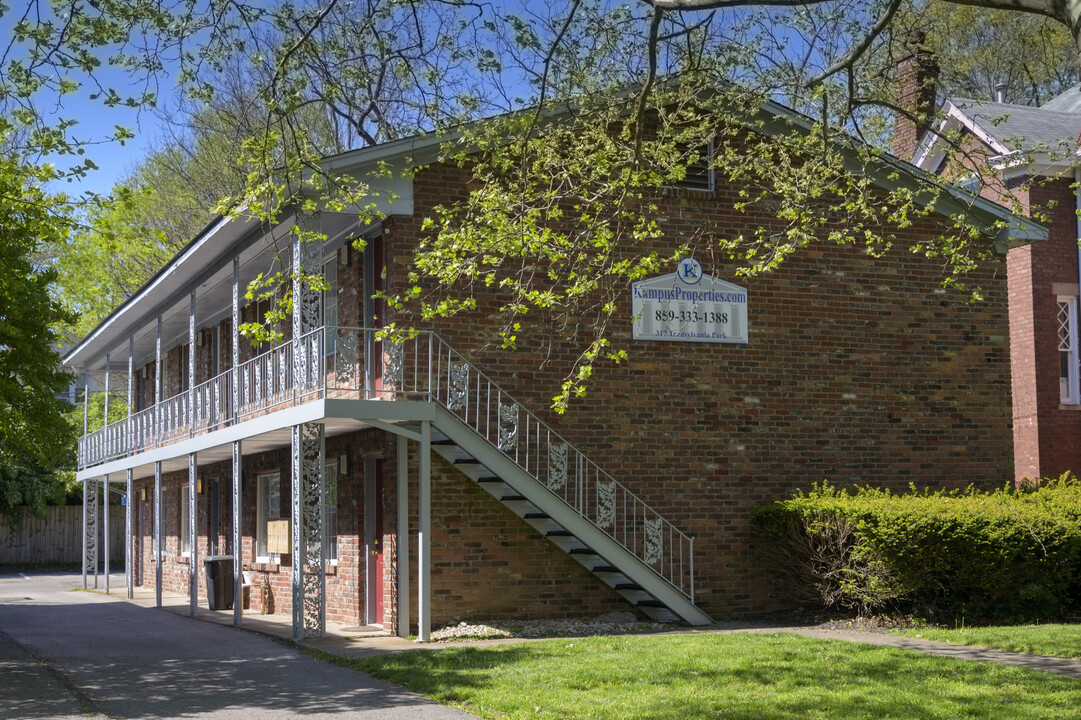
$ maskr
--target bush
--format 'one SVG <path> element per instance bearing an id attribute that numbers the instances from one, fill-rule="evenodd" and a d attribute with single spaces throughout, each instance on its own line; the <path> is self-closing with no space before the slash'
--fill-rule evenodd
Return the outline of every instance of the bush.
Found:
<path id="1" fill-rule="evenodd" d="M 824 483 L 794 497 L 757 508 L 751 516 L 769 562 L 790 596 L 799 601 L 868 612 L 906 605 L 927 613 L 995 617 L 1051 617 L 1081 609 L 1081 482 L 1068 473 L 1030 490 L 1001 489 L 991 492 L 910 490 L 901 494 L 874 488 L 837 489 Z"/>

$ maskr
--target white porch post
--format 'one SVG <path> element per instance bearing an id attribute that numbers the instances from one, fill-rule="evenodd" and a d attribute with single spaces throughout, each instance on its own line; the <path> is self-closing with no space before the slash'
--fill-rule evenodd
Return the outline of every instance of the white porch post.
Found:
<path id="1" fill-rule="evenodd" d="M 92 371 L 89 369 L 84 369 L 84 426 L 83 433 L 85 437 L 88 433 L 88 408 L 90 403 L 92 387 Z"/>
<path id="2" fill-rule="evenodd" d="M 128 599 L 132 599 L 134 594 L 133 589 L 133 564 L 134 560 L 132 550 L 133 539 L 132 535 L 133 503 L 133 469 L 128 469 L 126 475 L 126 482 L 125 495 L 126 499 L 125 514 L 125 574 L 126 594 Z"/>
<path id="3" fill-rule="evenodd" d="M 238 367 L 240 363 L 239 336 L 240 309 L 239 304 L 239 256 L 233 258 L 232 308 L 231 325 L 231 387 L 232 419 L 233 425 L 238 421 L 240 400 L 239 383 L 240 379 Z M 234 552 L 238 552 L 238 548 L 234 548 Z"/>
<path id="4" fill-rule="evenodd" d="M 109 559 L 110 555 L 110 515 L 109 506 L 111 485 L 109 481 L 109 474 L 104 474 L 102 485 L 103 489 L 102 534 L 102 539 L 104 570 L 104 587 L 106 594 L 109 594 L 110 588 L 110 563 Z"/>
<path id="5" fill-rule="evenodd" d="M 156 607 L 160 608 L 162 604 L 162 584 L 163 576 L 162 565 L 164 554 L 163 544 L 162 500 L 162 478 L 161 461 L 156 461 L 155 466 L 154 499 L 154 539 Z"/>
<path id="6" fill-rule="evenodd" d="M 242 577 L 243 549 L 241 535 L 242 463 L 242 441 L 234 441 L 232 448 L 232 550 L 234 557 L 234 625 L 240 625 L 243 612 L 242 603 Z M 240 362 L 239 337 L 240 308 L 239 301 L 239 257 L 235 256 L 233 261 L 232 307 L 231 324 L 231 385 L 232 421 L 234 425 L 238 421 L 240 400 L 239 385 L 239 366 Z"/>
<path id="7" fill-rule="evenodd" d="M 133 504 L 133 469 L 128 469 L 126 474 L 125 505 L 125 578 L 127 598 L 133 599 L 133 559 L 132 549 L 133 539 L 132 534 Z M 133 384 L 134 362 L 133 355 L 134 351 L 133 336 L 129 336 L 129 349 L 127 391 L 127 416 L 125 428 L 125 451 L 130 454 L 134 450 L 132 417 L 133 413 Z"/>
<path id="8" fill-rule="evenodd" d="M 107 474 L 103 476 L 103 500 L 104 504 L 102 514 L 103 518 L 103 540 L 102 544 L 104 553 L 104 580 L 106 595 L 110 589 L 109 575 L 110 571 L 109 557 L 110 553 L 109 534 L 109 499 L 110 489 L 109 478 Z M 109 408 L 111 396 L 111 388 L 110 353 L 105 354 L 105 383 L 103 428 L 104 428 L 105 457 L 109 457 L 111 448 L 109 440 Z M 95 572 L 95 588 L 97 587 Z"/>
<path id="9" fill-rule="evenodd" d="M 425 419 L 421 424 L 421 436 L 419 466 L 419 490 L 418 585 L 418 641 L 427 642 L 430 638 L 430 600 L 431 596 L 430 577 L 431 556 L 430 493 L 431 429 L 431 422 Z"/>
<path id="10" fill-rule="evenodd" d="M 234 560 L 234 608 L 233 625 L 240 625 L 242 616 L 242 568 L 243 556 L 241 536 L 241 517 L 240 506 L 242 494 L 242 448 L 241 441 L 235 441 L 232 445 L 232 544 Z"/>
<path id="11" fill-rule="evenodd" d="M 162 607 L 162 564 L 164 555 L 163 540 L 164 531 L 162 519 L 162 480 L 161 461 L 156 461 L 155 466 L 154 509 L 154 538 L 156 601 L 156 607 Z M 160 405 L 162 398 L 162 371 L 161 364 L 162 316 L 158 314 L 155 350 L 155 406 L 153 422 L 154 427 L 155 443 L 160 439 L 162 430 Z"/>
<path id="12" fill-rule="evenodd" d="M 409 636 L 410 622 L 409 554 L 410 550 L 408 500 L 409 496 L 408 481 L 408 438 L 398 435 L 397 440 L 397 519 L 398 607 L 398 625 L 397 634 L 403 638 Z"/>
<path id="13" fill-rule="evenodd" d="M 189 577 L 189 592 L 190 598 L 189 615 L 194 618 L 198 603 L 198 548 L 197 543 L 198 535 L 197 520 L 198 516 L 197 453 L 189 453 L 188 511 Z M 195 326 L 196 296 L 194 291 L 190 292 L 189 319 L 187 419 L 189 430 L 189 437 L 193 436 L 195 423 L 195 371 L 196 363 Z"/>
<path id="14" fill-rule="evenodd" d="M 189 512 L 188 519 L 189 526 L 188 530 L 189 556 L 189 588 L 190 600 L 189 615 L 195 617 L 198 601 L 198 561 L 197 540 L 198 536 L 196 523 L 197 515 L 197 456 L 194 452 L 188 455 L 189 462 L 188 505 Z"/>

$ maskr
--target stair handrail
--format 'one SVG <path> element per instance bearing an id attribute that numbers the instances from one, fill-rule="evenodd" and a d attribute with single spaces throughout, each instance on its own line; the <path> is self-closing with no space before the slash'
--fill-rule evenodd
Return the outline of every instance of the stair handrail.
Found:
<path id="1" fill-rule="evenodd" d="M 435 401 L 542 485 L 553 495 L 621 546 L 693 603 L 694 599 L 693 537 L 681 530 L 518 401 L 434 332 L 424 331 L 428 336 L 428 396 Z M 421 344 L 414 341 L 414 353 L 419 354 Z M 497 404 L 493 421 L 492 400 Z M 423 360 L 416 356 L 415 365 L 419 366 Z"/>

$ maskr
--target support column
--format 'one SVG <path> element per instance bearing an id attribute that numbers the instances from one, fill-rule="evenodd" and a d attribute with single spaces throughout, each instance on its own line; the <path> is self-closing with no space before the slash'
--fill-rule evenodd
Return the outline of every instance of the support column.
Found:
<path id="1" fill-rule="evenodd" d="M 126 476 L 125 503 L 125 573 L 126 593 L 127 599 L 132 599 L 134 594 L 133 589 L 133 554 L 132 549 L 133 539 L 132 535 L 133 501 L 134 496 L 133 481 L 133 470 L 128 468 Z"/>
<path id="2" fill-rule="evenodd" d="M 298 640 L 313 636 L 325 637 L 325 500 L 324 463 L 325 447 L 324 426 L 320 423 L 308 423 L 292 427 L 291 497 L 292 501 L 292 546 L 293 626 L 294 638 Z"/>
<path id="3" fill-rule="evenodd" d="M 102 533 L 102 539 L 104 571 L 104 587 L 106 594 L 109 594 L 110 588 L 110 518 L 109 505 L 110 507 L 110 493 L 111 487 L 108 474 L 103 476 L 103 498 L 102 521 L 103 530 Z"/>
<path id="4" fill-rule="evenodd" d="M 188 361 L 187 419 L 189 430 L 189 437 L 194 436 L 195 422 L 195 410 L 196 402 L 195 395 L 196 379 L 195 375 L 196 361 L 195 326 L 195 316 L 196 300 L 195 291 L 190 292 Z"/>
<path id="5" fill-rule="evenodd" d="M 234 559 L 234 610 L 233 625 L 240 625 L 243 612 L 242 603 L 243 595 L 241 579 L 242 575 L 243 553 L 241 537 L 241 517 L 242 477 L 242 445 L 240 440 L 232 443 L 232 551 Z"/>
<path id="6" fill-rule="evenodd" d="M 132 548 L 133 540 L 132 533 L 133 505 L 134 501 L 133 488 L 133 469 L 128 469 L 126 475 L 125 502 L 125 575 L 126 592 L 128 600 L 133 598 L 133 557 Z M 129 336 L 129 348 L 127 390 L 127 413 L 125 435 L 125 446 L 126 452 L 130 453 L 134 451 L 134 430 L 132 422 L 133 408 L 134 343 L 133 336 Z"/>
<path id="7" fill-rule="evenodd" d="M 88 516 L 89 512 L 88 507 L 89 502 L 88 491 L 88 483 L 85 479 L 82 483 L 83 487 L 82 538 L 82 579 L 84 591 L 88 586 L 87 582 L 88 560 L 89 546 L 87 529 L 88 525 Z"/>
<path id="8" fill-rule="evenodd" d="M 110 552 L 109 543 L 109 497 L 110 487 L 108 475 L 104 475 L 103 480 L 103 500 L 104 504 L 102 512 L 104 529 L 102 546 L 104 551 L 104 577 L 105 593 L 109 593 L 110 586 L 109 577 L 110 568 L 109 557 Z M 104 430 L 102 438 L 105 446 L 105 458 L 110 457 L 115 449 L 111 446 L 108 428 L 109 424 L 109 409 L 111 397 L 111 389 L 110 354 L 106 353 L 105 358 L 105 380 L 103 426 Z M 95 571 L 95 589 L 97 586 Z"/>
<path id="9" fill-rule="evenodd" d="M 91 397 L 92 385 L 92 372 L 87 368 L 84 372 L 84 427 L 83 432 L 84 438 L 88 433 L 88 409 Z"/>
<path id="10" fill-rule="evenodd" d="M 87 572 L 92 573 L 94 578 L 94 588 L 97 589 L 98 537 L 98 509 L 97 500 L 98 490 L 96 481 L 91 479 L 84 482 L 84 590 L 87 586 Z"/>
<path id="11" fill-rule="evenodd" d="M 409 573 L 409 555 L 410 549 L 408 500 L 409 502 L 408 475 L 408 439 L 403 436 L 397 436 L 397 548 L 398 582 L 397 594 L 398 606 L 398 637 L 408 637 L 410 628 Z"/>
<path id="12" fill-rule="evenodd" d="M 189 552 L 189 593 L 190 597 L 189 614 L 191 618 L 195 616 L 198 603 L 198 584 L 197 509 L 198 496 L 197 489 L 197 453 L 190 453 L 188 457 L 189 473 L 189 485 L 188 489 L 189 507 L 188 519 L 189 525 L 188 532 Z"/>
<path id="13" fill-rule="evenodd" d="M 239 257 L 234 257 L 233 264 L 232 305 L 231 330 L 231 395 L 232 409 L 231 416 L 234 425 L 238 421 L 240 400 L 239 385 L 239 366 L 240 362 L 239 337 L 240 308 L 239 303 Z M 239 546 L 234 546 L 234 553 L 238 552 Z M 236 447 L 234 447 L 234 460 L 236 457 Z"/>
<path id="14" fill-rule="evenodd" d="M 162 332 L 162 318 L 159 314 L 157 318 L 157 330 L 155 348 L 155 387 L 154 400 L 155 406 L 153 422 L 154 432 L 154 445 L 161 436 L 162 430 L 162 416 L 160 405 L 162 398 L 162 371 L 161 366 L 162 356 L 161 352 Z"/>
<path id="15" fill-rule="evenodd" d="M 160 608 L 162 604 L 162 584 L 163 576 L 162 565 L 164 554 L 163 544 L 162 499 L 162 477 L 161 462 L 157 461 L 155 465 L 154 501 L 154 543 L 156 607 Z M 159 339 L 160 337 L 160 325 L 159 327 Z"/>
<path id="16" fill-rule="evenodd" d="M 431 422 L 427 420 L 421 422 L 421 438 L 419 464 L 419 492 L 418 581 L 418 641 L 423 642 L 430 641 L 430 599 L 431 595 L 430 578 L 431 558 L 430 554 L 431 542 L 430 470 L 431 460 Z"/>

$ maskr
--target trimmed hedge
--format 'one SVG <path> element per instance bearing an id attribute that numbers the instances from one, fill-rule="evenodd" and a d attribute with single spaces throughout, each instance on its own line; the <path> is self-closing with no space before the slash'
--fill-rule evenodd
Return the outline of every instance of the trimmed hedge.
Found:
<path id="1" fill-rule="evenodd" d="M 902 494 L 866 487 L 839 489 L 824 483 L 791 498 L 756 508 L 751 518 L 765 554 L 788 594 L 799 601 L 866 612 L 910 608 L 936 615 L 966 615 L 984 617 L 1053 617 L 1081 610 L 1081 482 L 1068 473 L 1030 490 L 1001 489 L 991 492 L 909 490 Z"/>

